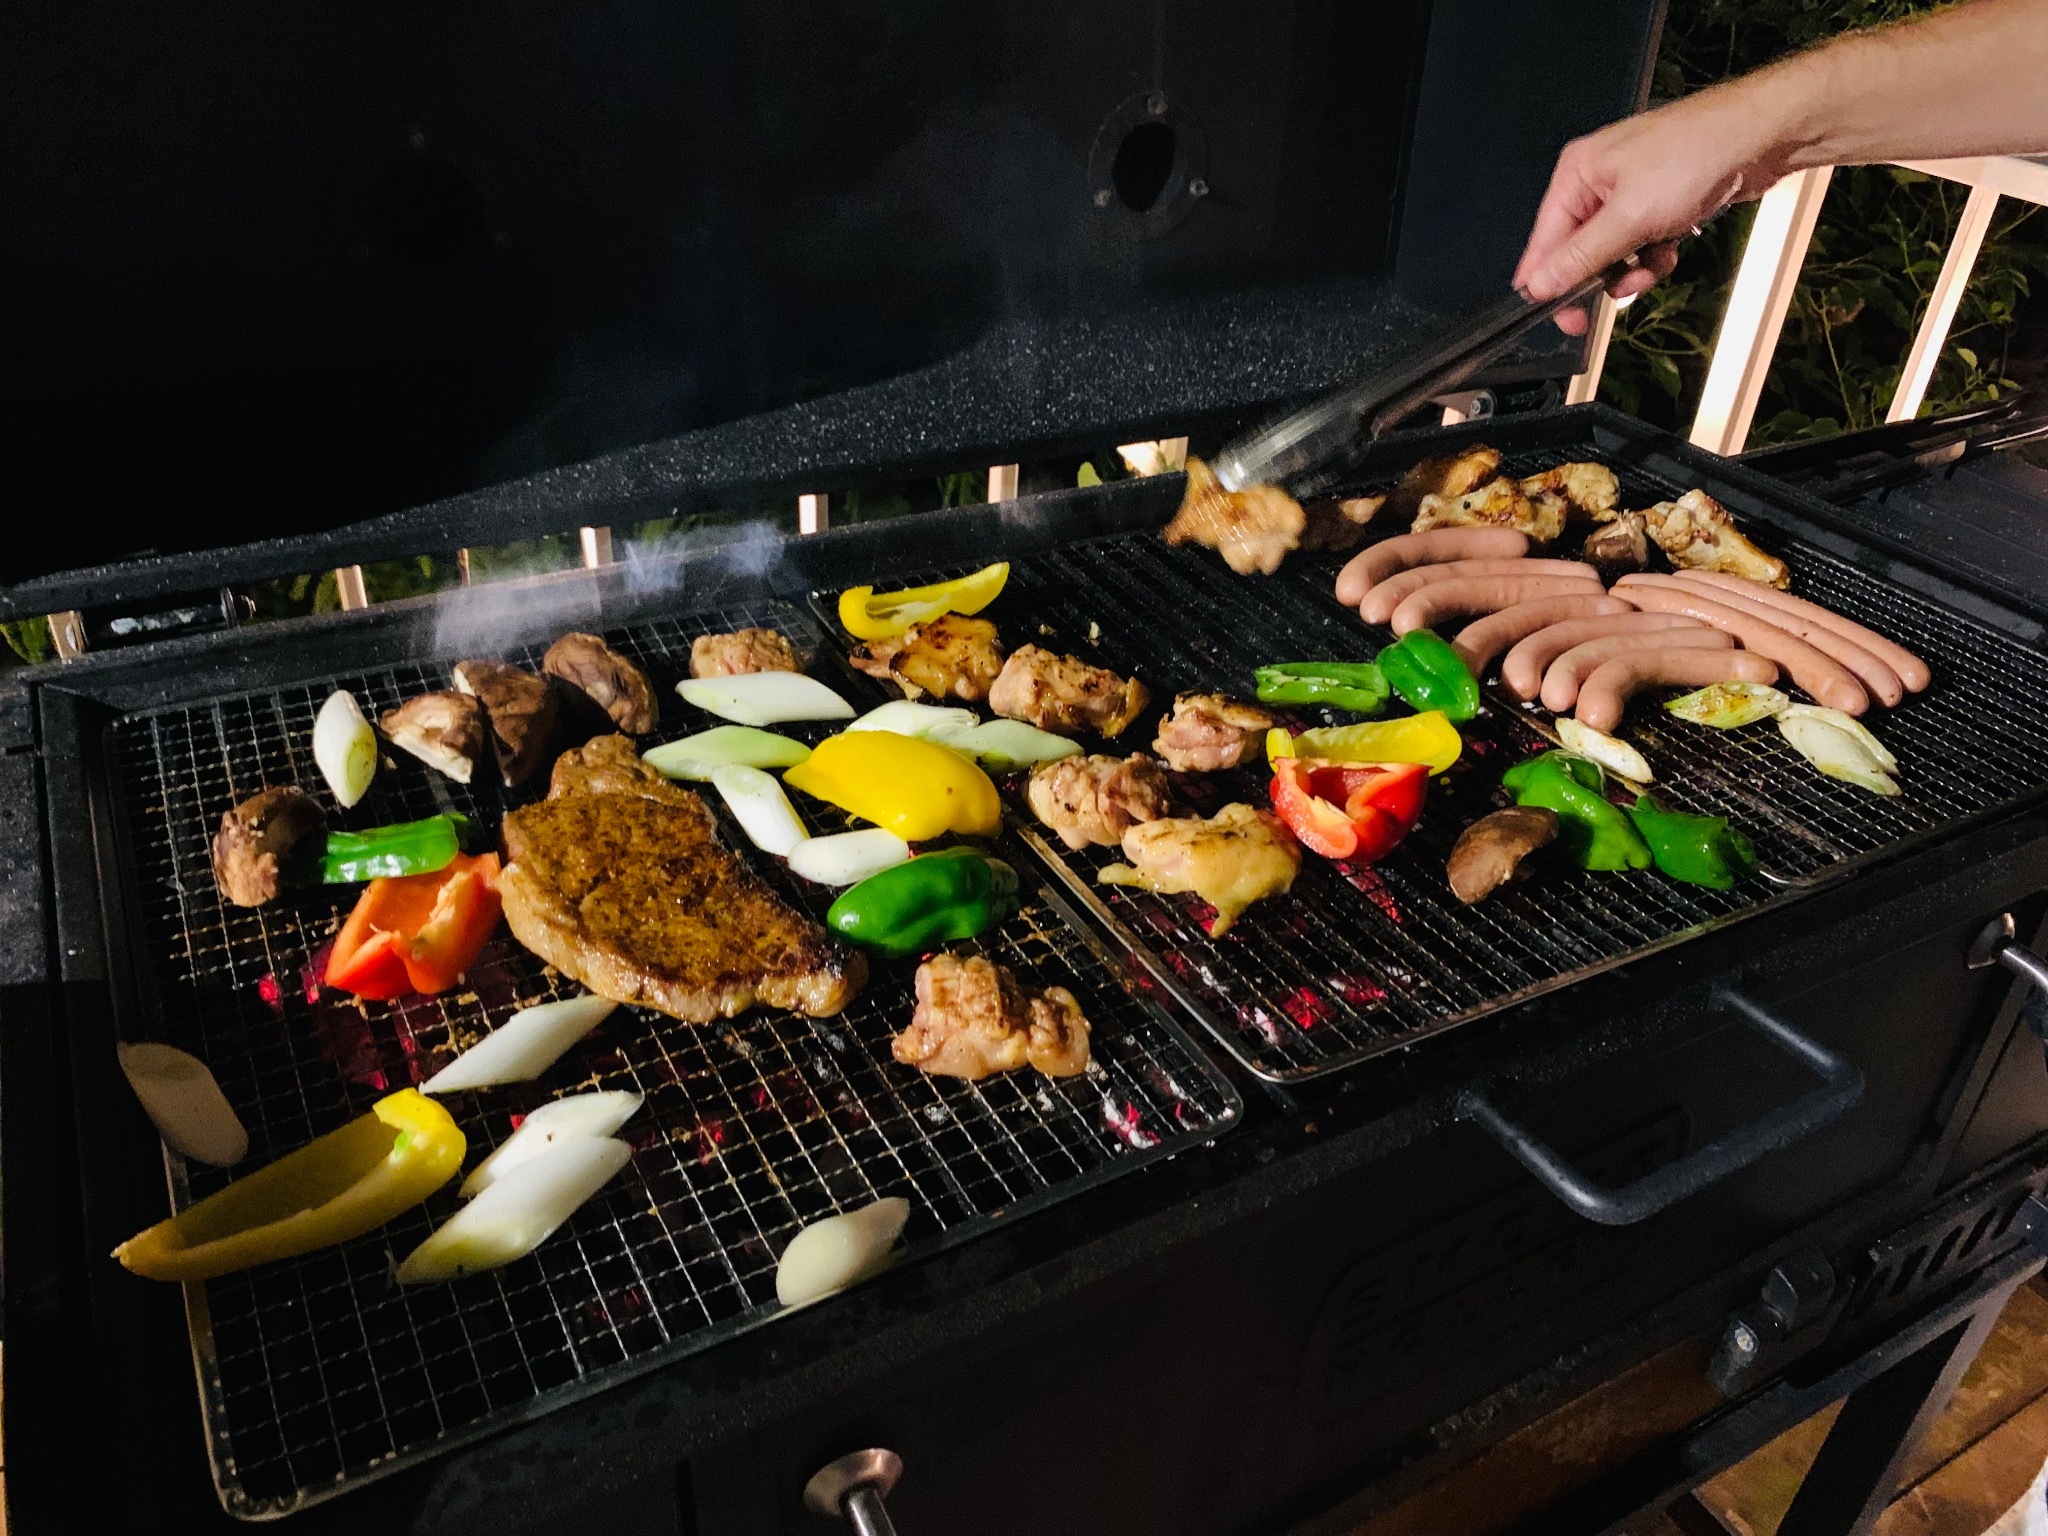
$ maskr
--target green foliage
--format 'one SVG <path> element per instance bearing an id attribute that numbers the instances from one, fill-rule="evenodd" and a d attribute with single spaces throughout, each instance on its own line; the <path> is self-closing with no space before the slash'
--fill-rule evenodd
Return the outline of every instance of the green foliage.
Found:
<path id="1" fill-rule="evenodd" d="M 0 632 L 13 656 L 28 664 L 40 663 L 50 658 L 54 649 L 47 618 L 33 617 L 29 619 L 0 623 Z"/>
<path id="2" fill-rule="evenodd" d="M 1889 166 L 1843 168 L 1835 173 L 1750 436 L 1752 446 L 1870 426 L 1882 422 L 1967 193 L 1961 186 Z M 1603 377 L 1602 398 L 1660 424 L 1683 429 L 1699 396 L 1714 337 L 1751 219 L 1746 213 L 1723 219 L 1685 246 L 1674 277 L 1621 313 Z M 1847 30 L 1933 9 L 1905 0 L 1674 0 L 1657 69 L 1657 96 L 1673 98 Z M 1986 240 L 1922 406 L 1924 414 L 1993 401 L 2016 387 L 2008 375 L 2011 343 L 2034 280 L 2048 271 L 2048 223 L 2035 207 L 2006 201 Z"/>

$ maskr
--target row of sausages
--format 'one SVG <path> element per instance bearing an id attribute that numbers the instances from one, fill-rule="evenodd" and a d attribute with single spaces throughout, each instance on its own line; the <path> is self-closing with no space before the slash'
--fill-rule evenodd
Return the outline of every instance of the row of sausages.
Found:
<path id="1" fill-rule="evenodd" d="M 1626 575 L 1609 592 L 1591 566 L 1572 561 L 1528 558 L 1526 536 L 1509 529 L 1458 527 L 1380 542 L 1343 568 L 1336 594 L 1369 622 L 1389 624 L 1398 634 L 1480 614 L 1459 633 L 1454 644 L 1477 676 L 1501 658 L 1503 682 L 1516 696 L 1560 713 L 1573 708 L 1581 722 L 1601 731 L 1617 726 L 1631 694 L 1653 686 L 1700 686 L 1728 680 L 1772 684 L 1781 674 L 1822 704 L 1861 716 L 1873 698 L 1890 707 L 1931 681 L 1926 662 L 1893 641 L 1824 607 L 1743 578 L 1707 571 Z"/>

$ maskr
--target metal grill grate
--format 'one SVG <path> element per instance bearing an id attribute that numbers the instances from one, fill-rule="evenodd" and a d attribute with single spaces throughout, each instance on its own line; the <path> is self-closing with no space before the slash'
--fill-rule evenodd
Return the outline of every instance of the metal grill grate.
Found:
<path id="1" fill-rule="evenodd" d="M 1871 623 L 1929 659 L 1936 685 L 1872 722 L 1902 760 L 1902 797 L 1887 801 L 1817 774 L 1768 723 L 1729 733 L 1684 726 L 1646 704 L 1633 710 L 1626 730 L 1651 756 L 1665 801 L 1689 810 L 1727 815 L 1755 840 L 1767 877 L 1722 894 L 1654 875 L 1567 873 L 1467 908 L 1451 895 L 1442 871 L 1461 828 L 1506 801 L 1496 786 L 1505 766 L 1547 746 L 1546 715 L 1492 688 L 1483 715 L 1465 729 L 1466 755 L 1433 789 L 1422 825 L 1390 858 L 1366 868 L 1308 858 L 1289 898 L 1255 905 L 1221 940 L 1207 937 L 1202 903 L 1095 884 L 1115 849 L 1072 851 L 1026 827 L 1024 835 L 1246 1067 L 1271 1081 L 1297 1081 L 1360 1061 L 1666 946 L 1847 869 L 1853 863 L 2048 788 L 2048 726 L 2037 705 L 2048 693 L 2048 660 L 1818 550 L 1765 536 L 1793 564 L 1800 591 Z M 1209 551 L 1166 548 L 1155 534 L 1113 536 L 1015 560 L 1007 591 L 989 612 L 1012 647 L 1033 640 L 1142 677 L 1164 707 L 1179 689 L 1224 689 L 1249 698 L 1257 665 L 1284 659 L 1368 659 L 1393 636 L 1362 624 L 1330 595 L 1337 558 L 1295 555 L 1275 578 L 1237 578 Z M 1173 777 L 1178 800 L 1205 815 L 1234 800 L 1266 804 L 1268 776 L 1261 770 Z M 1626 505 L 1642 506 L 1683 491 L 1618 464 Z M 1517 474 L 1592 455 L 1581 446 L 1528 452 L 1509 461 Z M 1153 731 L 1148 717 L 1114 746 L 1145 751 Z M 1354 717 L 1299 712 L 1308 725 Z"/>
<path id="2" fill-rule="evenodd" d="M 634 1088 L 647 1102 L 624 1132 L 636 1147 L 629 1169 L 531 1258 L 451 1286 L 397 1289 L 390 1268 L 456 1206 L 454 1188 L 365 1239 L 189 1289 L 188 1302 L 215 1479 L 225 1506 L 240 1517 L 272 1516 L 773 1318 L 775 1257 L 801 1223 L 893 1193 L 910 1197 L 909 1255 L 926 1253 L 1224 1130 L 1242 1110 L 1236 1094 L 1175 1023 L 1125 985 L 1126 973 L 1013 846 L 1029 899 L 1023 910 L 977 947 L 1030 981 L 1070 986 L 1093 1025 L 1093 1066 L 1083 1077 L 1056 1083 L 1029 1071 L 975 1083 L 930 1078 L 892 1062 L 888 1042 L 911 1015 L 910 965 L 877 966 L 870 986 L 842 1016 L 819 1021 L 767 1010 L 703 1028 L 623 1009 L 537 1083 L 449 1099 L 477 1159 L 544 1100 L 588 1087 Z M 207 1060 L 252 1134 L 251 1168 L 363 1113 L 380 1095 L 417 1082 L 512 1009 L 577 991 L 500 931 L 459 992 L 382 1004 L 322 991 L 315 982 L 353 892 L 290 898 L 256 911 L 222 906 L 208 868 L 207 843 L 225 808 L 266 784 L 320 785 L 307 750 L 314 711 L 333 686 L 351 687 L 372 715 L 446 679 L 439 668 L 405 666 L 119 720 L 111 732 L 151 984 L 127 1032 L 176 1043 Z M 819 636 L 803 614 L 781 606 L 656 620 L 608 638 L 646 666 L 664 703 L 664 739 L 710 724 L 674 697 L 693 635 L 763 622 L 815 647 Z M 493 817 L 495 792 L 464 788 L 401 756 L 341 824 L 363 827 L 448 810 Z M 219 1172 L 170 1161 L 179 1206 L 228 1182 Z M 777 889 L 819 914 L 830 897 L 759 859 Z M 814 830 L 836 830 L 838 813 L 794 796 Z M 748 844 L 722 821 L 728 847 Z"/>

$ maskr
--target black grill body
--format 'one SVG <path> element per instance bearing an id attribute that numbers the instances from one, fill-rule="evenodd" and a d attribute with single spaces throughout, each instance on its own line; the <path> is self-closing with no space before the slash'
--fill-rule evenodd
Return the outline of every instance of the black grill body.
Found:
<path id="1" fill-rule="evenodd" d="M 369 1413 L 344 1380 L 303 1400 L 280 1458 L 257 1457 L 241 1405 L 195 1392 L 194 1338 L 176 1292 L 123 1274 L 103 1254 L 167 1207 L 155 1141 L 117 1076 L 114 1039 L 205 1025 L 218 1052 L 273 1026 L 241 994 L 196 1013 L 165 941 L 191 847 L 150 839 L 182 789 L 156 776 L 204 723 L 282 708 L 295 729 L 329 677 L 400 688 L 439 664 L 450 610 L 427 603 L 156 646 L 37 673 L 7 715 L 13 984 L 0 996 L 10 1510 L 20 1530 L 229 1529 L 259 1496 L 291 1502 L 290 1530 L 736 1532 L 817 1530 L 797 1498 L 810 1471 L 849 1448 L 888 1444 L 911 1468 L 892 1501 L 903 1530 L 1280 1530 L 1359 1494 L 1382 1502 L 1581 1388 L 1688 1340 L 1705 1355 L 1778 1266 L 1817 1252 L 1838 1278 L 1837 1302 L 1772 1371 L 1851 1350 L 2023 1254 L 2018 1208 L 2042 1175 L 2048 1080 L 2005 973 L 1962 964 L 1985 921 L 2010 910 L 2027 938 L 2048 914 L 2048 779 L 2022 730 L 1970 747 L 2040 694 L 2038 613 L 1863 542 L 1800 496 L 1594 407 L 1386 444 L 1385 467 L 1479 436 L 1516 455 L 1597 452 L 1645 484 L 1701 483 L 1844 589 L 1884 593 L 1954 653 L 1941 727 L 1914 735 L 1924 768 L 1953 760 L 1912 826 L 1837 819 L 1834 858 L 1780 827 L 1780 873 L 1806 882 L 1648 926 L 1630 916 L 1591 964 L 1420 1013 L 1331 997 L 1329 1034 L 1373 1043 L 1317 1060 L 1315 1027 L 1284 1038 L 1312 1071 L 1278 1072 L 1230 1018 L 1183 1006 L 1156 933 L 1029 853 L 1061 951 L 1130 1030 L 1133 1093 L 1157 1089 L 1142 1068 L 1166 1064 L 1203 1111 L 1188 1135 L 1138 1150 L 1076 1124 L 1108 1175 L 1031 1181 L 1033 1163 L 989 1164 L 990 1193 L 918 1234 L 900 1271 L 807 1311 L 694 1333 L 665 1312 L 631 1330 L 605 1314 L 618 1354 L 575 1353 L 572 1376 L 541 1382 L 519 1328 L 448 1351 L 477 1365 L 467 1393 L 430 1388 L 446 1432 L 389 1441 L 391 1460 L 357 1455 Z M 801 613 L 848 584 L 1011 557 L 1053 626 L 1087 622 L 1077 584 L 1143 579 L 1179 483 L 1133 482 L 789 542 L 772 562 L 706 547 L 664 572 L 575 573 L 518 589 L 513 651 L 575 624 L 635 642 L 659 668 L 669 643 L 736 613 Z M 1721 1004 L 1734 985 L 1860 1070 L 1862 1098 L 1835 1122 L 1645 1222 L 1608 1229 L 1572 1215 L 1460 1115 L 1475 1085 L 1608 1185 L 1669 1165 L 1810 1085 Z M 250 1296 L 243 1320 L 267 1341 L 327 1328 L 314 1289 Z M 389 1422 L 406 1338 L 365 1327 L 366 1349 L 333 1357 L 369 1381 Z M 1248 589 L 1194 555 L 1161 571 L 1259 605 L 1307 603 L 1314 583 Z M 359 1317 L 382 1308 L 376 1239 L 338 1261 Z M 1759 794 L 1773 767 L 1673 779 L 1673 792 Z M 391 1071 L 404 1064 L 400 1019 L 378 1018 L 368 1054 Z M 341 1488 L 310 1486 L 311 1448 L 333 1439 Z M 625 1221 L 624 1208 L 576 1236 L 586 1262 Z M 308 1082 L 322 1045 L 291 1032 L 285 1054 Z M 1109 660 L 1122 640 L 1114 589 L 1097 601 Z M 1421 843 L 1398 900 L 1427 905 Z M 689 1128 L 659 1113 L 662 1155 L 688 1143 Z M 526 1361 L 531 1390 L 504 1390 L 506 1352 Z M 1145 665 L 1201 669 L 1168 644 Z M 650 1068 L 629 1041 L 613 1074 Z M 241 1293 L 207 1287 L 216 1312 Z"/>

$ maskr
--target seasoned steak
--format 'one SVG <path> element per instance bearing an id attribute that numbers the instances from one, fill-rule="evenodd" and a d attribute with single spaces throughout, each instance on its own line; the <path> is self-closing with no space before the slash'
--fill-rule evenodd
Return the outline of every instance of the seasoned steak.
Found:
<path id="1" fill-rule="evenodd" d="M 711 816 L 696 794 L 671 784 L 641 761 L 628 737 L 605 736 L 556 760 L 547 800 L 509 813 L 502 824 L 507 863 L 498 882 L 507 923 L 522 945 L 598 994 L 700 1024 L 764 1004 L 818 1016 L 838 1013 L 866 981 L 865 959 L 786 904 L 717 841 Z"/>

